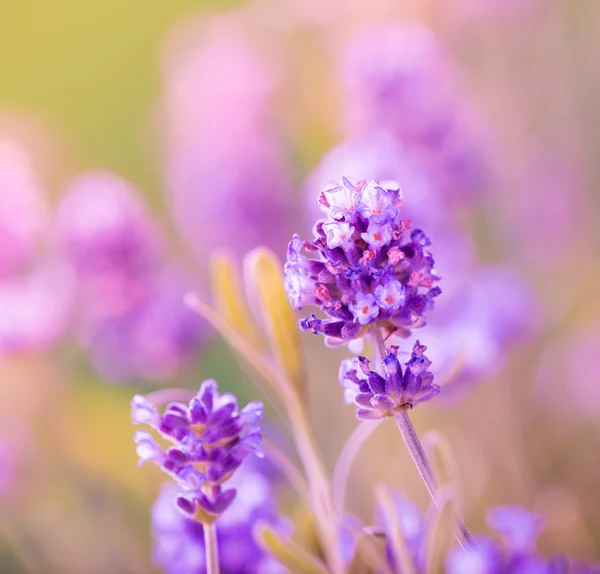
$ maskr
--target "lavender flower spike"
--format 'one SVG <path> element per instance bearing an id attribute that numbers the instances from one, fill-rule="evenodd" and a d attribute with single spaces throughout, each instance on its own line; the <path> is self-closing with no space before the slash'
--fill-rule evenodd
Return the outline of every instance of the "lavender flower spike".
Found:
<path id="1" fill-rule="evenodd" d="M 217 381 L 209 380 L 203 382 L 199 391 L 187 404 L 179 402 L 169 402 L 161 414 L 157 407 L 169 400 L 170 393 L 160 391 L 147 397 L 135 396 L 131 402 L 133 424 L 146 423 L 165 439 L 174 444 L 165 451 L 161 448 L 149 432 L 137 431 L 134 438 L 141 464 L 151 460 L 157 464 L 178 483 L 180 493 L 176 499 L 176 505 L 182 513 L 205 524 L 212 524 L 232 503 L 236 494 L 236 488 L 225 489 L 224 484 L 235 472 L 248 454 L 259 451 L 262 436 L 258 422 L 262 416 L 263 404 L 255 400 L 239 411 L 235 396 L 229 393 L 219 394 Z"/>
<path id="2" fill-rule="evenodd" d="M 383 362 L 385 378 L 371 369 L 369 360 L 362 356 L 342 361 L 340 369 L 340 382 L 345 389 L 345 399 L 347 403 L 352 402 L 358 406 L 357 415 L 359 419 L 371 420 L 391 416 L 396 412 L 413 407 L 417 404 L 429 400 L 440 392 L 440 387 L 433 383 L 433 375 L 428 369 L 431 363 L 423 353 L 427 349 L 417 341 L 414 346 L 410 360 L 405 363 L 404 373 L 397 357 L 397 347 L 391 347 Z"/>
<path id="3" fill-rule="evenodd" d="M 296 235 L 289 244 L 285 268 L 286 278 L 285 285 L 291 304 L 299 310 L 305 305 L 317 305 L 329 318 L 321 321 L 312 315 L 301 322 L 301 328 L 325 335 L 327 344 L 333 345 L 343 343 L 362 336 L 373 327 L 383 328 L 387 333 L 396 332 L 406 337 L 411 329 L 425 325 L 424 315 L 433 305 L 433 299 L 442 291 L 433 283 L 439 279 L 434 270 L 434 261 L 428 249 L 430 242 L 421 229 L 411 229 L 411 222 L 400 218 L 401 194 L 396 183 L 355 182 L 344 177 L 337 186 L 326 188 L 321 194 L 320 203 L 327 217 L 315 225 L 313 242 L 303 241 Z"/>

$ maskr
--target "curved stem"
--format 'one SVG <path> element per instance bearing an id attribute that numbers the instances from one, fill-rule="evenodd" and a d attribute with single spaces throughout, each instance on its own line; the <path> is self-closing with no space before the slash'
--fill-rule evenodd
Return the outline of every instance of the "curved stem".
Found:
<path id="1" fill-rule="evenodd" d="M 210 524 L 204 524 L 203 528 L 205 548 L 206 564 L 207 574 L 220 574 L 218 543 L 216 527 L 214 523 Z"/>
<path id="2" fill-rule="evenodd" d="M 394 417 L 403 439 L 434 504 L 438 506 L 437 495 L 437 486 L 434 473 L 426 453 L 413 426 L 409 416 L 408 411 L 406 409 L 394 412 Z M 384 341 L 380 330 L 374 327 L 371 332 L 371 337 L 375 350 L 375 362 L 379 371 L 383 373 L 383 360 L 386 354 Z M 471 534 L 462 520 L 458 516 L 456 517 L 458 530 L 456 536 L 461 546 L 465 549 L 473 546 L 474 544 Z"/>
<path id="3" fill-rule="evenodd" d="M 338 516 L 343 515 L 347 486 L 352 464 L 363 445 L 380 423 L 380 421 L 365 421 L 360 423 L 354 430 L 346 442 L 339 456 L 335 466 L 332 481 L 333 506 Z"/>

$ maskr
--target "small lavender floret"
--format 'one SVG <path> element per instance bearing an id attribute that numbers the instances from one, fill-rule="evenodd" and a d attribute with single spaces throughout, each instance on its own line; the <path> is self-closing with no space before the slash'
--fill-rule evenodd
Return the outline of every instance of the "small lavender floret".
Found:
<path id="1" fill-rule="evenodd" d="M 421 229 L 411 229 L 411 221 L 400 219 L 401 197 L 399 186 L 393 182 L 382 184 L 372 181 L 353 182 L 344 177 L 337 186 L 327 188 L 322 192 L 319 201 L 327 216 L 315 225 L 313 242 L 303 241 L 296 234 L 289 245 L 285 272 L 286 276 L 285 285 L 291 304 L 298 310 L 309 304 L 319 306 L 329 318 L 322 320 L 312 316 L 301 322 L 301 328 L 325 335 L 327 344 L 338 344 L 363 336 L 373 325 L 406 336 L 410 330 L 425 324 L 424 314 L 433 306 L 433 299 L 442 291 L 433 283 L 439 279 L 434 270 L 434 261 L 429 250 L 430 241 Z"/>
<path id="2" fill-rule="evenodd" d="M 428 369 L 431 363 L 424 354 L 426 348 L 417 341 L 414 345 L 410 360 L 406 362 L 404 372 L 397 356 L 397 347 L 391 347 L 388 354 L 384 360 L 385 378 L 371 369 L 369 360 L 364 357 L 345 359 L 341 364 L 339 377 L 341 385 L 345 388 L 345 399 L 347 403 L 353 403 L 358 407 L 357 418 L 369 420 L 392 416 L 395 411 L 412 408 L 419 403 L 430 399 L 439 393 L 440 387 L 433 382 L 433 375 Z"/>
<path id="3" fill-rule="evenodd" d="M 233 488 L 225 490 L 224 486 L 241 464 L 248 454 L 260 452 L 261 432 L 258 422 L 262 418 L 263 406 L 259 401 L 253 401 L 239 411 L 235 396 L 229 393 L 219 394 L 217 381 L 208 380 L 203 382 L 199 391 L 187 404 L 179 402 L 168 402 L 162 414 L 158 409 L 159 405 L 164 404 L 169 400 L 169 394 L 161 391 L 145 397 L 135 396 L 131 402 L 133 424 L 145 423 L 173 445 L 165 450 L 157 443 L 149 432 L 137 431 L 134 436 L 141 464 L 151 461 L 157 464 L 178 483 L 180 493 L 175 503 L 181 512 L 203 523 L 211 523 L 222 514 L 233 502 L 237 491 Z"/>

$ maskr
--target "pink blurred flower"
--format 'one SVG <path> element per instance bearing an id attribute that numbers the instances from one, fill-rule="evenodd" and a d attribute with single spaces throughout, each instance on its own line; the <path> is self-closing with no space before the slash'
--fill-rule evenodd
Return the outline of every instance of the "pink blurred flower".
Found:
<path id="1" fill-rule="evenodd" d="M 198 40 L 166 61 L 164 105 L 166 118 L 166 181 L 169 205 L 180 232 L 199 260 L 204 261 L 215 248 L 226 247 L 240 254 L 259 244 L 265 244 L 283 251 L 288 233 L 286 226 L 291 216 L 291 187 L 283 150 L 283 143 L 274 129 L 272 113 L 272 98 L 276 80 L 275 72 L 235 18 L 223 17 L 205 21 Z"/>
<path id="2" fill-rule="evenodd" d="M 48 348 L 65 332 L 69 325 L 74 292 L 73 277 L 65 266 L 51 263 L 26 274 L 13 276 L 0 281 L 0 355 L 31 350 Z"/>
<path id="3" fill-rule="evenodd" d="M 0 138 L 0 275 L 5 275 L 15 271 L 32 256 L 42 233 L 47 226 L 47 206 L 44 194 L 28 155 L 16 142 Z"/>
<path id="4" fill-rule="evenodd" d="M 162 250 L 162 238 L 137 189 L 131 184 L 107 171 L 92 171 L 79 176 L 72 181 L 59 203 L 57 218 L 57 234 L 59 247 L 66 260 L 71 264 L 78 279 L 79 298 L 87 321 L 92 323 L 98 319 L 124 310 L 143 294 L 145 283 L 155 272 L 159 264 Z"/>

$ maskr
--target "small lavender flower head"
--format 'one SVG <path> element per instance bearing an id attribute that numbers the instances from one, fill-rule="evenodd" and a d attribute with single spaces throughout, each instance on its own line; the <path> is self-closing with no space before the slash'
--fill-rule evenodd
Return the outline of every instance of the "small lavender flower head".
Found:
<path id="1" fill-rule="evenodd" d="M 406 362 L 404 372 L 397 356 L 398 347 L 391 347 L 383 362 L 385 377 L 370 369 L 370 361 L 363 356 L 342 361 L 339 374 L 340 382 L 345 389 L 345 399 L 347 403 L 353 403 L 358 407 L 357 414 L 358 419 L 378 419 L 388 416 L 393 416 L 394 412 L 414 407 L 418 403 L 426 401 L 438 394 L 440 390 L 439 386 L 433 383 L 433 375 L 428 369 L 431 363 L 424 354 L 426 348 L 417 341 L 414 345 L 410 360 Z"/>
<path id="2" fill-rule="evenodd" d="M 248 454 L 260 451 L 261 431 L 258 422 L 262 416 L 263 404 L 254 400 L 239 412 L 236 397 L 229 393 L 219 394 L 217 381 L 209 380 L 203 382 L 198 393 L 187 403 L 177 402 L 168 402 L 162 414 L 158 409 L 159 405 L 166 403 L 175 391 L 159 391 L 146 397 L 136 395 L 132 401 L 132 419 L 135 424 L 145 423 L 174 445 L 164 451 L 148 431 L 136 431 L 134 438 L 141 464 L 151 461 L 157 464 L 176 481 L 181 492 L 176 500 L 177 508 L 186 515 L 204 523 L 211 523 L 223 513 L 232 503 L 236 494 L 236 488 L 225 489 L 224 485 L 239 467 Z"/>
<path id="3" fill-rule="evenodd" d="M 303 241 L 296 234 L 289 244 L 285 269 L 285 285 L 290 301 L 295 308 L 300 309 L 305 305 L 318 305 L 329 318 L 325 320 L 318 319 L 314 314 L 301 322 L 301 328 L 325 335 L 327 344 L 339 344 L 363 336 L 373 325 L 407 336 L 410 329 L 425 325 L 424 313 L 433 306 L 433 300 L 442 290 L 432 284 L 439 279 L 434 270 L 434 261 L 428 249 L 430 241 L 421 229 L 411 229 L 411 222 L 400 218 L 400 191 L 397 184 L 390 182 L 380 184 L 375 181 L 353 183 L 344 177 L 337 186 L 326 189 L 321 195 L 320 202 L 327 216 L 315 225 L 313 242 Z"/>

